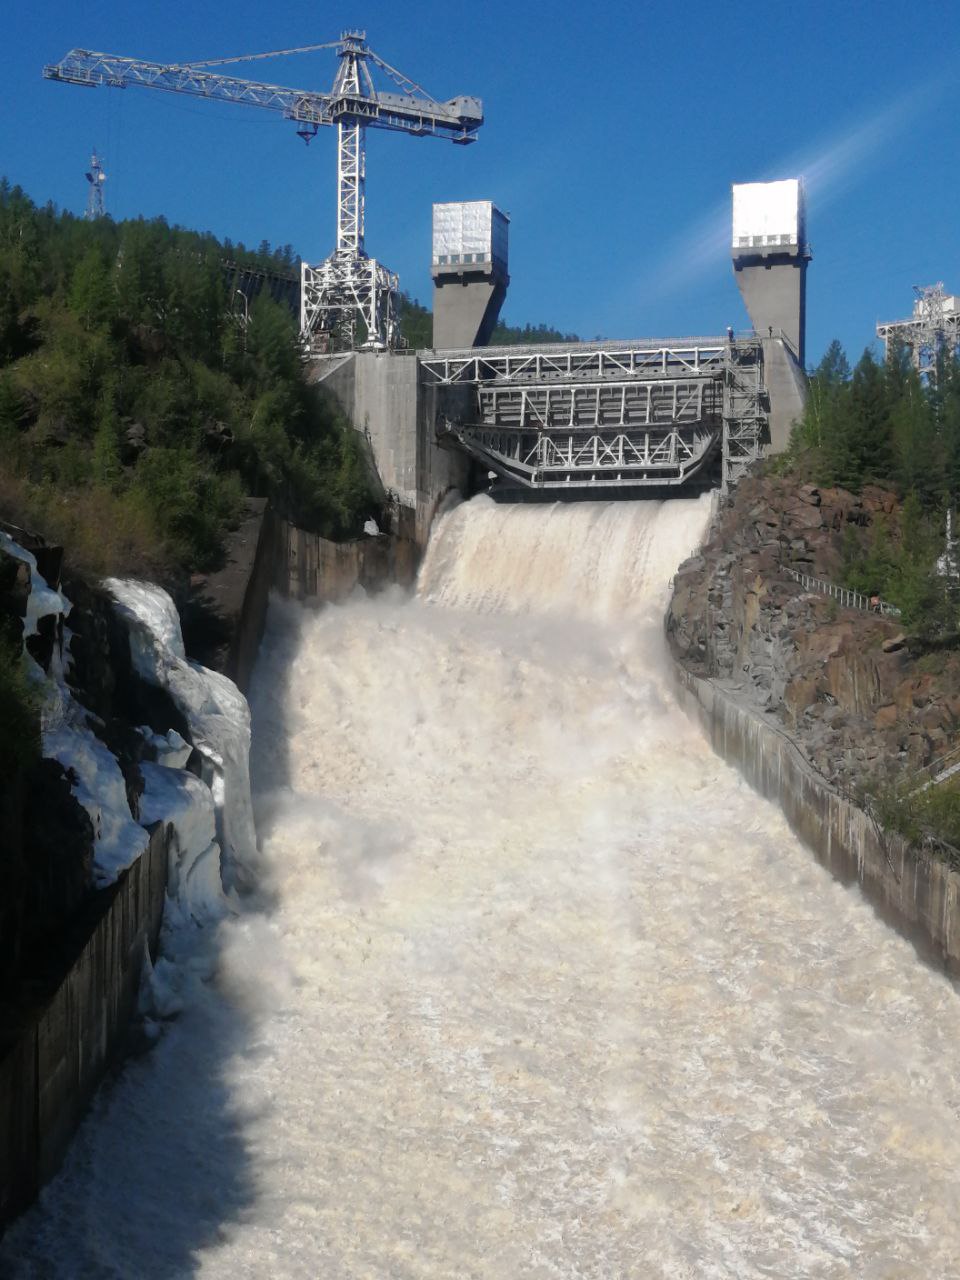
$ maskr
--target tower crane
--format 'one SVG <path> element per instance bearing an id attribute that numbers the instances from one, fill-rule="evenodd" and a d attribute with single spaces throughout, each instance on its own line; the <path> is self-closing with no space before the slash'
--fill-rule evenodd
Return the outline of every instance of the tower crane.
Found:
<path id="1" fill-rule="evenodd" d="M 396 308 L 398 277 L 366 253 L 364 245 L 365 130 L 370 127 L 447 139 L 458 144 L 472 143 L 483 120 L 482 102 L 475 97 L 459 96 L 441 103 L 381 58 L 367 45 L 365 31 L 346 31 L 334 42 L 198 62 L 163 64 L 75 48 L 42 71 L 47 79 L 80 86 L 143 87 L 268 109 L 297 124 L 297 134 L 308 143 L 321 126 L 337 126 L 338 137 L 336 250 L 319 266 L 301 265 L 301 338 L 307 351 L 326 351 L 334 341 L 351 348 L 356 342 L 358 321 L 363 323 L 366 347 L 383 350 L 399 342 Z M 335 48 L 340 63 L 330 92 L 301 90 L 224 75 L 213 67 Z M 399 91 L 378 91 L 371 74 L 371 65 L 385 74 Z"/>

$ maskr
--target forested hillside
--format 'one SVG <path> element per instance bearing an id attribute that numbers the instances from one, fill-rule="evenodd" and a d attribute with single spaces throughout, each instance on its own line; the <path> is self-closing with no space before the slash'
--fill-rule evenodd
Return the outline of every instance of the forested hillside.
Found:
<path id="1" fill-rule="evenodd" d="M 959 624 L 955 578 L 937 572 L 937 561 L 945 552 L 946 516 L 960 504 L 960 364 L 944 359 L 935 379 L 922 381 L 902 351 L 881 366 L 868 349 L 852 371 L 840 345 L 834 342 L 811 377 L 806 414 L 794 431 L 790 453 L 784 463 L 801 483 L 809 480 L 823 487 L 839 486 L 858 494 L 869 484 L 892 490 L 903 500 L 898 510 L 864 528 L 851 525 L 846 531 L 845 585 L 867 592 L 877 592 L 901 608 L 905 624 L 925 631 L 955 630 Z"/>
<path id="2" fill-rule="evenodd" d="M 511 326 L 500 320 L 493 332 L 490 344 L 494 346 L 539 344 L 561 342 L 573 342 L 581 340 L 575 334 L 565 333 L 545 325 Z M 432 333 L 432 312 L 407 295 L 401 295 L 399 316 L 401 332 L 409 347 L 413 349 L 431 348 L 433 342 Z"/>
<path id="3" fill-rule="evenodd" d="M 364 463 L 355 437 L 336 412 L 302 381 L 294 317 L 264 291 L 248 306 L 232 296 L 225 260 L 270 270 L 290 269 L 292 253 L 263 246 L 256 252 L 154 220 L 88 222 L 33 203 L 20 189 L 0 182 L 0 516 L 29 524 L 69 546 L 71 563 L 93 573 L 138 571 L 163 576 L 213 567 L 244 494 L 267 496 L 295 522 L 333 537 L 355 534 L 372 507 Z"/>

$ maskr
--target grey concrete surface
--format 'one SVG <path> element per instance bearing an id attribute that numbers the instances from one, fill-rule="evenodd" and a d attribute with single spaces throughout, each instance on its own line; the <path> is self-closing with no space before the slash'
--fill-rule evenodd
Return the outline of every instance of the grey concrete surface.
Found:
<path id="1" fill-rule="evenodd" d="M 807 257 L 798 255 L 734 256 L 733 262 L 736 281 L 754 329 L 762 337 L 782 334 L 794 351 L 802 369 L 805 356 L 806 287 Z"/>
<path id="2" fill-rule="evenodd" d="M 414 539 L 421 550 L 425 546 L 431 521 L 439 503 L 450 488 L 464 489 L 470 475 L 471 461 L 458 450 L 441 448 L 436 441 L 436 420 L 442 412 L 454 418 L 468 410 L 469 387 L 423 387 L 420 382 L 418 358 L 415 353 L 387 353 L 355 352 L 346 360 L 331 358 L 315 361 L 309 376 L 334 394 L 348 419 L 368 443 L 383 489 L 396 496 L 401 509 L 401 522 L 407 528 L 402 512 L 411 512 Z"/>
<path id="3" fill-rule="evenodd" d="M 769 336 L 762 339 L 764 362 L 764 382 L 769 398 L 769 452 L 779 454 L 787 449 L 792 428 L 802 415 L 805 407 L 807 392 L 806 376 L 794 355 L 783 340 Z"/>
<path id="4" fill-rule="evenodd" d="M 764 352 L 764 380 L 770 400 L 770 452 L 781 453 L 787 448 L 792 424 L 802 415 L 806 397 L 806 381 L 804 372 L 806 305 L 806 273 L 808 257 L 805 253 L 746 255 L 735 252 L 733 259 L 735 277 L 754 330 L 762 340 Z"/>
<path id="5" fill-rule="evenodd" d="M 838 793 L 809 765 L 789 736 L 717 683 L 695 676 L 676 665 L 681 704 L 702 724 L 715 752 L 738 769 L 755 791 L 778 804 L 792 828 L 825 867 L 845 884 L 855 884 L 882 918 L 913 943 L 922 957 L 953 976 L 960 975 L 960 875 L 942 862 L 918 851 L 897 835 L 882 833 L 865 812 Z"/>
<path id="6" fill-rule="evenodd" d="M 125 1041 L 136 1001 L 143 961 L 147 948 L 155 955 L 165 900 L 171 827 L 159 824 L 152 832 L 147 850 L 119 880 L 92 902 L 73 961 L 58 984 L 7 1043 L 0 1059 L 0 1227 L 22 1211 L 59 1167 L 72 1136 L 104 1074 Z"/>
<path id="7" fill-rule="evenodd" d="M 433 348 L 438 349 L 458 349 L 488 345 L 506 296 L 508 280 L 500 275 L 466 271 L 441 273 L 435 269 L 433 301 Z"/>

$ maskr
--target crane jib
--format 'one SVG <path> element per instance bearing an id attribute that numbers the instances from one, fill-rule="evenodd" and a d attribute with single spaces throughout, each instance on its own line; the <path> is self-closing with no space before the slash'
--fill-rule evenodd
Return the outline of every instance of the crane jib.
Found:
<path id="1" fill-rule="evenodd" d="M 463 97 L 442 103 L 426 97 L 388 93 L 337 94 L 303 90 L 222 75 L 185 66 L 173 66 L 73 49 L 58 63 L 47 65 L 43 71 L 44 78 L 90 88 L 103 84 L 112 87 L 140 86 L 275 110 L 290 119 L 326 125 L 352 119 L 366 125 L 427 135 L 444 136 L 454 141 L 474 141 L 473 132 L 483 124 L 482 103 L 476 98 Z"/>

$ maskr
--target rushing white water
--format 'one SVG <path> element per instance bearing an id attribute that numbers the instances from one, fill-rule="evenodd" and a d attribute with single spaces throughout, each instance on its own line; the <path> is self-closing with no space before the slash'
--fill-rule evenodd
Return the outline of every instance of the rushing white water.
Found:
<path id="1" fill-rule="evenodd" d="M 707 511 L 695 503 L 500 509 L 481 499 L 444 516 L 424 566 L 418 599 L 382 598 L 314 612 L 274 605 L 254 688 L 254 761 L 266 876 L 258 910 L 222 923 L 209 967 L 197 960 L 183 1011 L 156 1048 L 103 1091 L 60 1176 L 0 1248 L 13 1276 L 496 1278 L 955 1277 L 960 1250 L 960 1025 L 956 993 L 800 847 L 779 816 L 717 759 L 675 706 L 665 668 L 660 622 L 671 572 L 700 537 Z"/>

